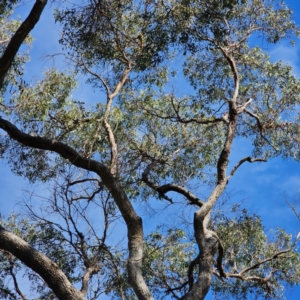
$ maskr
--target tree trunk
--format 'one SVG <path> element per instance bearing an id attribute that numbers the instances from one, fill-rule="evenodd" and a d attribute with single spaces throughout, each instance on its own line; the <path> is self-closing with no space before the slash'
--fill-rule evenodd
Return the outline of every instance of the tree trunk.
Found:
<path id="1" fill-rule="evenodd" d="M 210 288 L 212 279 L 213 267 L 213 259 L 214 261 L 212 249 L 211 250 L 208 246 L 204 251 L 201 251 L 199 258 L 199 274 L 197 280 L 193 286 L 192 290 L 182 299 L 187 300 L 203 300 L 207 294 Z"/>

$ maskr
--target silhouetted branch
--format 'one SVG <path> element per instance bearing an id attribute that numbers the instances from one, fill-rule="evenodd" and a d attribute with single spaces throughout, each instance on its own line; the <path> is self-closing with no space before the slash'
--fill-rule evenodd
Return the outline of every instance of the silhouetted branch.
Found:
<path id="1" fill-rule="evenodd" d="M 1 89 L 6 75 L 11 66 L 14 59 L 20 47 L 30 32 L 35 26 L 39 20 L 44 8 L 47 3 L 47 0 L 36 0 L 36 1 L 31 11 L 28 16 L 15 33 L 8 44 L 5 51 L 0 59 L 0 87 Z"/>

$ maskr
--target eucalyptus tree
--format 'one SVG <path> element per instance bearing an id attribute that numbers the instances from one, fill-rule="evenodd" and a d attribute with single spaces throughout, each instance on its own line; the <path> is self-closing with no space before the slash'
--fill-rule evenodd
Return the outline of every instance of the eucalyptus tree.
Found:
<path id="1" fill-rule="evenodd" d="M 299 255 L 295 249 L 297 240 L 292 241 L 286 233 L 279 231 L 272 242 L 267 241 L 260 218 L 244 211 L 240 219 L 218 214 L 210 221 L 211 212 L 224 193 L 230 179 L 245 162 L 266 162 L 269 157 L 281 156 L 299 159 L 299 120 L 296 112 L 299 101 L 300 83 L 293 75 L 292 68 L 281 62 L 274 63 L 259 46 L 254 45 L 254 38 L 263 38 L 271 44 L 299 35 L 299 30 L 291 19 L 292 12 L 283 2 L 257 0 L 245 1 L 113 1 L 92 0 L 62 8 L 56 11 L 55 18 L 63 27 L 60 42 L 73 69 L 69 73 L 49 69 L 43 78 L 33 86 L 22 81 L 20 72 L 10 81 L 10 73 L 14 65 L 19 69 L 23 61 L 18 62 L 15 57 L 21 45 L 37 22 L 47 1 L 37 0 L 28 17 L 1 49 L 0 70 L 0 82 L 3 94 L 1 109 L 0 128 L 7 134 L 1 137 L 3 154 L 14 172 L 33 181 L 56 182 L 51 198 L 51 214 L 58 214 L 62 221 L 57 222 L 47 215 L 38 214 L 29 204 L 27 209 L 40 227 L 34 235 L 41 242 L 35 243 L 32 236 L 19 229 L 14 224 L 6 223 L 17 235 L 1 227 L 0 248 L 4 250 L 3 265 L 13 265 L 15 259 L 5 253 L 10 253 L 41 277 L 58 299 L 97 299 L 103 293 L 122 299 L 163 299 L 168 295 L 176 299 L 204 299 L 212 285 L 217 295 L 246 298 L 250 292 L 267 297 L 282 296 L 279 292 L 285 283 L 293 285 L 299 283 Z M 172 209 L 184 200 L 183 214 L 189 225 L 193 224 L 195 244 L 184 240 L 188 235 L 181 223 L 176 219 L 144 238 L 140 208 L 145 202 L 152 203 L 156 198 Z M 78 74 L 84 74 L 94 90 L 98 91 L 97 100 L 86 102 L 73 100 L 72 95 Z M 124 249 L 115 250 L 107 236 L 117 234 L 111 229 L 119 214 L 126 226 L 128 245 L 128 259 L 124 258 Z M 247 157 L 241 157 L 231 171 L 227 169 L 233 141 L 244 138 L 252 141 L 253 148 Z M 98 210 L 104 221 L 103 230 L 98 233 L 86 215 L 91 212 L 88 207 Z M 211 191 L 206 199 L 201 199 L 197 186 L 204 186 Z M 178 80 L 187 88 L 184 94 L 173 84 Z M 88 230 L 84 234 L 78 219 L 86 221 Z M 44 246 L 48 239 L 56 242 L 47 250 Z M 99 278 L 97 288 L 93 290 L 95 277 Z M 14 284 L 17 295 L 23 295 Z M 76 288 L 81 280 L 81 289 Z M 47 226 L 52 230 L 45 233 Z M 56 247 L 61 242 L 62 248 Z"/>

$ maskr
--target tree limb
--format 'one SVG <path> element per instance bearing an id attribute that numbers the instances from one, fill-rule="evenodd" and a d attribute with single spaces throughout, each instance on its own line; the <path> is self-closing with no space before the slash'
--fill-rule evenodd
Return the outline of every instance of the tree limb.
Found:
<path id="1" fill-rule="evenodd" d="M 75 166 L 90 171 L 94 172 L 101 177 L 103 183 L 110 192 L 123 217 L 127 227 L 129 258 L 127 262 L 129 280 L 138 298 L 142 300 L 154 300 L 143 278 L 142 271 L 143 245 L 143 229 L 142 220 L 136 213 L 123 188 L 120 183 L 105 165 L 95 160 L 86 158 L 82 156 L 74 149 L 64 143 L 38 136 L 32 136 L 21 131 L 14 125 L 8 121 L 3 119 L 0 116 L 0 128 L 4 130 L 10 137 L 25 146 L 55 152 Z"/>
<path id="2" fill-rule="evenodd" d="M 0 88 L 2 88 L 5 76 L 10 68 L 15 57 L 21 45 L 30 32 L 38 22 L 44 8 L 47 3 L 47 0 L 36 0 L 36 1 L 31 11 L 28 16 L 15 33 L 8 44 L 5 51 L 0 59 Z"/>
<path id="3" fill-rule="evenodd" d="M 278 150 L 267 138 L 263 133 L 267 128 L 268 130 L 267 126 L 264 126 L 261 122 L 258 116 L 250 111 L 246 109 L 243 110 L 249 115 L 252 116 L 256 120 L 258 128 L 260 132 L 261 137 L 276 151 L 278 151 Z"/>
<path id="4" fill-rule="evenodd" d="M 194 278 L 193 274 L 194 268 L 199 262 L 199 258 L 200 256 L 198 253 L 198 256 L 193 260 L 191 262 L 188 269 L 188 277 L 189 291 L 193 288 L 194 282 Z"/>
<path id="5" fill-rule="evenodd" d="M 10 41 L 10 39 L 8 39 L 0 41 L 0 45 L 6 43 Z"/>
<path id="6" fill-rule="evenodd" d="M 243 163 L 247 161 L 251 163 L 256 162 L 267 162 L 267 160 L 266 159 L 258 158 L 252 158 L 249 156 L 250 157 L 246 157 L 242 159 L 235 165 L 230 173 L 230 174 L 227 178 L 227 180 L 228 182 L 230 178 L 234 175 L 236 171 Z"/>
<path id="7" fill-rule="evenodd" d="M 106 131 L 108 135 L 108 139 L 110 144 L 111 152 L 111 157 L 110 170 L 112 174 L 112 175 L 117 176 L 118 149 L 117 145 L 113 131 L 108 121 L 109 116 L 113 100 L 118 94 L 120 90 L 124 85 L 126 82 L 132 67 L 130 62 L 127 67 L 124 71 L 121 79 L 118 84 L 116 84 L 115 88 L 113 92 L 114 93 L 108 93 L 109 89 L 105 88 L 107 89 L 107 101 L 106 108 L 103 119 L 103 124 Z M 103 80 L 100 81 L 104 84 Z"/>
<path id="8" fill-rule="evenodd" d="M 242 276 L 245 273 L 253 269 L 255 269 L 259 267 L 261 265 L 267 262 L 277 258 L 279 256 L 283 254 L 287 253 L 291 251 L 291 249 L 285 249 L 287 250 L 283 250 L 276 253 L 270 257 L 266 259 L 260 261 L 254 264 L 253 265 L 246 268 L 245 268 L 240 272 L 238 273 Z"/>
<path id="9" fill-rule="evenodd" d="M 88 267 L 82 279 L 82 286 L 80 291 L 85 297 L 88 291 L 88 287 L 89 279 L 94 275 L 98 273 L 100 269 L 99 267 Z"/>
<path id="10" fill-rule="evenodd" d="M 153 167 L 153 164 L 149 164 L 146 168 L 142 174 L 142 181 L 158 193 L 160 197 L 172 203 L 173 203 L 172 199 L 166 196 L 165 194 L 171 191 L 176 192 L 182 195 L 187 198 L 190 202 L 192 204 L 196 205 L 200 208 L 203 204 L 203 202 L 190 192 L 188 190 L 181 186 L 173 184 L 167 184 L 160 186 L 159 186 L 151 181 L 148 176 L 152 167 Z"/>
<path id="11" fill-rule="evenodd" d="M 217 239 L 218 243 L 218 251 L 217 264 L 217 268 L 219 272 L 220 278 L 228 278 L 228 277 L 223 268 L 222 263 L 224 252 L 224 248 L 220 238 L 218 236 L 215 232 L 212 232 L 213 236 Z"/>
<path id="12" fill-rule="evenodd" d="M 245 110 L 248 104 L 249 105 L 252 101 L 252 99 L 250 98 L 242 105 L 237 107 L 237 113 L 239 114 L 243 112 L 244 110 L 245 112 Z"/>
<path id="13" fill-rule="evenodd" d="M 213 269 L 212 270 L 213 256 L 213 249 L 207 242 L 205 236 L 205 232 L 207 232 L 206 224 L 204 222 L 216 202 L 225 189 L 227 183 L 226 172 L 228 161 L 237 124 L 237 100 L 239 89 L 239 75 L 234 58 L 229 54 L 228 50 L 219 47 L 228 62 L 234 77 L 234 91 L 231 99 L 228 103 L 228 121 L 226 138 L 217 163 L 217 183 L 210 195 L 208 199 L 199 210 L 194 213 L 194 227 L 195 237 L 200 251 L 199 266 L 199 276 L 192 289 L 184 298 L 188 300 L 199 299 L 204 299 L 209 290 L 211 284 Z M 219 270 L 221 276 L 222 271 Z"/>
<path id="14" fill-rule="evenodd" d="M 22 239 L 10 232 L 6 230 L 0 225 L 0 248 L 10 252 L 19 259 L 30 268 L 42 277 L 43 279 L 53 291 L 57 297 L 61 300 L 84 300 L 85 298 L 81 292 L 74 288 L 65 275 L 54 262 L 47 257 L 43 254 L 35 249 Z"/>

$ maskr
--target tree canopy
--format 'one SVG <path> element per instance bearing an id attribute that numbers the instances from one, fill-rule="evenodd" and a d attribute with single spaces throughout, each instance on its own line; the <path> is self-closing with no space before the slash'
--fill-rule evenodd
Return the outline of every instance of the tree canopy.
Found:
<path id="1" fill-rule="evenodd" d="M 233 176 L 238 176 L 238 168 L 245 163 L 266 163 L 270 158 L 281 157 L 299 160 L 299 105 L 300 83 L 290 66 L 281 61 L 273 62 L 260 43 L 278 43 L 285 39 L 291 41 L 300 35 L 299 29 L 292 19 L 292 10 L 281 1 L 269 0 L 236 1 L 214 0 L 160 0 L 134 1 L 96 0 L 76 1 L 72 4 L 53 1 L 57 6 L 54 17 L 62 29 L 60 43 L 69 69 L 48 69 L 39 80 L 28 80 L 23 73 L 30 56 L 31 32 L 42 17 L 47 0 L 36 0 L 24 21 L 16 19 L 12 9 L 21 1 L 11 0 L 0 3 L 0 92 L 1 159 L 6 160 L 14 173 L 32 182 L 44 184 L 50 192 L 23 201 L 24 215 L 14 214 L 3 219 L 0 228 L 0 294 L 3 299 L 29 299 L 22 290 L 20 275 L 29 280 L 31 292 L 36 299 L 154 299 L 204 299 L 211 288 L 216 299 L 284 298 L 284 287 L 298 285 L 300 281 L 300 257 L 297 247 L 298 240 L 279 227 L 268 236 L 260 216 L 237 204 L 227 211 L 216 210 L 228 194 L 227 185 Z M 144 210 L 153 202 L 171 215 L 144 232 L 143 222 L 149 213 Z M 246 140 L 252 144 L 247 157 L 240 157 L 232 169 L 228 168 L 233 142 Z M 73 93 L 80 78 L 84 78 L 95 94 L 94 99 L 75 99 Z M 204 197 L 201 189 L 209 191 Z"/>

